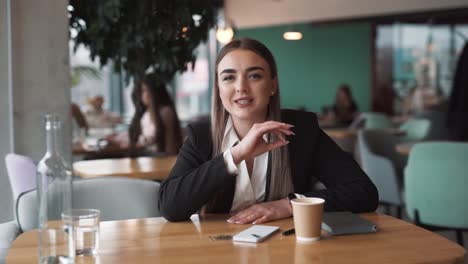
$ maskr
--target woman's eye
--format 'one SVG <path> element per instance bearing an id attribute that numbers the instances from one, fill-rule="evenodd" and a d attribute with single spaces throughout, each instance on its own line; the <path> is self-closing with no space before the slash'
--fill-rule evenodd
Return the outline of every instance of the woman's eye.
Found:
<path id="1" fill-rule="evenodd" d="M 259 79 L 263 76 L 262 75 L 257 73 L 252 73 L 254 74 L 250 74 L 249 77 L 251 79 Z"/>
<path id="2" fill-rule="evenodd" d="M 222 77 L 222 81 L 229 81 L 234 79 L 234 76 L 230 75 L 227 75 Z"/>

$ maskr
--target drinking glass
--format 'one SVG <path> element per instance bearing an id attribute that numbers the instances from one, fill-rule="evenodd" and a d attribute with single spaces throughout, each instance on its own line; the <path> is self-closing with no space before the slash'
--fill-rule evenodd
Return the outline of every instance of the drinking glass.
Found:
<path id="1" fill-rule="evenodd" d="M 97 255 L 99 247 L 99 233 L 100 211 L 96 209 L 72 209 L 63 213 L 62 214 L 62 218 L 66 226 L 72 231 L 75 248 L 76 256 L 82 255 L 89 256 L 93 256 Z"/>

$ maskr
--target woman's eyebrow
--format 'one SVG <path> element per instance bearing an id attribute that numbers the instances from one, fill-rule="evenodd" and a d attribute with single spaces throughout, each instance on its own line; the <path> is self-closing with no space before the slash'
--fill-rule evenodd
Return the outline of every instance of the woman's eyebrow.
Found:
<path id="1" fill-rule="evenodd" d="M 259 66 L 251 66 L 253 67 L 248 67 L 246 70 L 246 72 L 249 72 L 257 70 L 265 71 L 264 68 L 263 68 Z M 219 75 L 226 73 L 236 73 L 236 70 L 234 69 L 228 69 L 230 68 L 222 70 L 219 74 L 221 74 Z"/>
<path id="2" fill-rule="evenodd" d="M 236 73 L 236 70 L 232 69 L 224 69 L 224 70 L 219 73 L 219 74 L 228 73 Z"/>
<path id="3" fill-rule="evenodd" d="M 248 72 L 258 70 L 265 71 L 264 68 L 263 68 L 259 66 L 253 66 L 248 68 L 247 67 L 246 72 Z"/>

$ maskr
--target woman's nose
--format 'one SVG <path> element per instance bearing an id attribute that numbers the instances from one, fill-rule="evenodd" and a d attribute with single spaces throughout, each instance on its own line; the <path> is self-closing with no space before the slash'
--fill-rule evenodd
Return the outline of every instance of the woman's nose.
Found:
<path id="1" fill-rule="evenodd" d="M 239 78 L 237 82 L 236 83 L 236 92 L 239 93 L 243 93 L 243 92 L 245 93 L 248 89 L 248 84 L 247 80 L 244 79 L 246 78 Z"/>

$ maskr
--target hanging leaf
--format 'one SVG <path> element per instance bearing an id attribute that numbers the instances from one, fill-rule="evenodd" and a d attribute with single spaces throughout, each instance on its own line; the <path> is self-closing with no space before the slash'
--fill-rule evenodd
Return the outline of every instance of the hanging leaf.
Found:
<path id="1" fill-rule="evenodd" d="M 125 0 L 70 0 L 70 4 L 73 8 L 70 12 L 70 27 L 77 32 L 75 39 L 75 47 L 82 44 L 89 49 L 92 58 L 98 57 L 103 66 L 111 59 L 114 63 L 114 70 L 119 71 L 123 68 L 126 73 L 126 80 L 132 77 L 138 79 L 150 68 L 164 80 L 171 80 L 176 72 L 185 71 L 187 63 L 194 61 L 196 47 L 203 41 L 207 40 L 208 30 L 215 26 L 217 10 L 222 4 L 222 0 L 141 0 L 137 1 Z M 195 14 L 199 17 L 196 24 L 193 18 Z"/>

